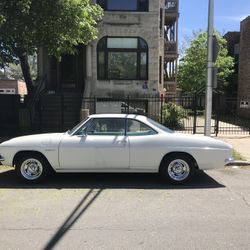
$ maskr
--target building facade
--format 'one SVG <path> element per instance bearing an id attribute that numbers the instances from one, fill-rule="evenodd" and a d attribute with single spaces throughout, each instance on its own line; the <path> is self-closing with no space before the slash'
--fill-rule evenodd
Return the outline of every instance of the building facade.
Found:
<path id="1" fill-rule="evenodd" d="M 77 122 L 77 118 L 72 119 L 72 114 L 79 118 L 79 111 L 84 118 L 87 113 L 110 112 L 124 112 L 123 109 L 130 110 L 142 110 L 144 114 L 159 116 L 160 105 L 156 105 L 147 97 L 162 97 L 167 93 L 176 91 L 176 80 L 178 15 L 178 0 L 171 1 L 167 0 L 96 0 L 93 2 L 100 5 L 104 11 L 103 19 L 98 24 L 98 38 L 85 46 L 81 45 L 77 47 L 78 54 L 74 55 L 63 55 L 59 61 L 49 56 L 45 49 L 40 49 L 38 55 L 38 75 L 40 79 L 44 79 L 45 90 L 40 98 L 40 102 L 43 124 L 53 118 L 56 124 L 58 114 L 62 114 L 59 119 Z M 124 98 L 131 99 L 144 99 L 143 102 L 131 104 L 131 101 L 124 101 Z M 89 100 L 94 98 L 98 104 L 92 105 Z M 106 104 L 107 99 L 111 104 Z"/>
<path id="2" fill-rule="evenodd" d="M 124 96 L 129 95 L 133 96 L 150 95 L 158 94 L 163 92 L 163 69 L 164 47 L 163 38 L 164 36 L 163 21 L 164 1 L 133 0 L 127 1 L 102 0 L 97 2 L 104 9 L 105 13 L 102 21 L 99 25 L 99 38 L 90 45 L 91 55 L 86 60 L 92 60 L 91 65 L 91 76 L 90 89 L 87 94 L 101 96 Z"/>
<path id="3" fill-rule="evenodd" d="M 245 117 L 249 118 L 250 116 L 250 16 L 249 16 L 241 22 L 240 39 L 240 46 L 239 67 L 238 88 L 238 114 Z"/>
<path id="4" fill-rule="evenodd" d="M 237 112 L 240 116 L 248 118 L 250 117 L 250 41 L 250 16 L 249 16 L 241 22 L 240 28 L 240 32 L 229 32 L 224 35 L 224 37 L 227 41 L 228 50 L 228 54 L 234 58 L 234 67 L 235 71 L 233 74 L 232 78 L 234 82 L 234 86 L 232 94 L 236 91 L 238 101 L 237 102 Z"/>
<path id="5" fill-rule="evenodd" d="M 164 34 L 165 0 L 152 1 L 146 0 L 95 0 L 104 10 L 104 16 L 102 20 L 98 25 L 99 34 L 97 39 L 86 46 L 78 46 L 78 55 L 64 55 L 60 62 L 53 58 L 48 57 L 47 53 L 41 48 L 38 61 L 39 78 L 46 76 L 47 80 L 47 89 L 51 91 L 81 91 L 85 97 L 94 96 L 107 97 L 126 96 L 159 95 L 164 93 Z"/>

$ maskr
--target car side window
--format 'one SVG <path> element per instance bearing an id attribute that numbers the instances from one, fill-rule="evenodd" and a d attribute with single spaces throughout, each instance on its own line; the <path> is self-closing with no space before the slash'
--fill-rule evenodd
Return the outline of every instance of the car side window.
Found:
<path id="1" fill-rule="evenodd" d="M 125 119 L 121 118 L 94 118 L 91 124 L 86 129 L 86 134 L 89 135 L 107 135 L 114 136 L 125 135 Z"/>
<path id="2" fill-rule="evenodd" d="M 147 125 L 139 121 L 131 119 L 128 119 L 127 124 L 127 135 L 130 136 L 137 136 L 150 135 L 157 134 L 157 132 Z"/>
<path id="3" fill-rule="evenodd" d="M 92 119 L 82 125 L 74 134 L 75 135 L 81 136 L 85 134 L 86 134 L 86 130 L 88 126 L 89 127 L 91 125 L 92 121 Z"/>

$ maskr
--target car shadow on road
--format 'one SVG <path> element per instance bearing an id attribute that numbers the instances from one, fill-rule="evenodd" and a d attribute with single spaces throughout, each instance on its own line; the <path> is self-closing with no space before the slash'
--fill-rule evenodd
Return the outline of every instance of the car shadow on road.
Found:
<path id="1" fill-rule="evenodd" d="M 184 185 L 172 185 L 166 182 L 157 174 L 133 174 L 95 173 L 53 174 L 46 180 L 41 183 L 33 184 L 26 184 L 20 181 L 16 176 L 14 170 L 9 170 L 9 169 L 0 173 L 0 188 L 9 188 L 32 189 L 36 188 L 41 189 L 41 188 L 52 189 L 69 189 L 73 188 L 78 189 L 84 188 L 93 189 L 198 189 L 221 188 L 225 187 L 224 185 L 219 183 L 203 171 L 199 171 L 195 177 L 191 182 Z"/>

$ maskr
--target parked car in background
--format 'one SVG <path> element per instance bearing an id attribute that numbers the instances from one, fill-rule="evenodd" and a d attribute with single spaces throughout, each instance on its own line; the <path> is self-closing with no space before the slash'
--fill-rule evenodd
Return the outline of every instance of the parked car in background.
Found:
<path id="1" fill-rule="evenodd" d="M 224 142 L 208 137 L 190 135 L 175 133 L 162 125 L 144 116 L 132 114 L 99 114 L 97 115 L 92 115 L 72 129 L 64 133 L 42 134 L 18 137 L 4 142 L 0 144 L 0 160 L 5 165 L 13 166 L 18 176 L 23 180 L 30 183 L 36 182 L 46 178 L 48 174 L 51 170 L 60 173 L 72 172 L 76 173 L 89 172 L 155 173 L 159 173 L 166 180 L 176 184 L 184 183 L 190 180 L 198 169 L 204 170 L 217 168 L 221 168 L 231 159 L 232 147 Z"/>

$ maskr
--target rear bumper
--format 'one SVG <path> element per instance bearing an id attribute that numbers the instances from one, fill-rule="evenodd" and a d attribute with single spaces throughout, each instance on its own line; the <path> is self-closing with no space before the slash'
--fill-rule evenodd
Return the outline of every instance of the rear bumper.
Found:
<path id="1" fill-rule="evenodd" d="M 2 165 L 2 161 L 5 161 L 4 157 L 0 155 L 0 165 Z"/>
<path id="2" fill-rule="evenodd" d="M 235 162 L 233 161 L 235 161 L 233 157 L 228 157 L 230 158 L 225 159 L 225 165 L 230 165 L 231 164 Z"/>

